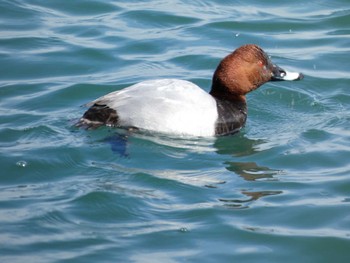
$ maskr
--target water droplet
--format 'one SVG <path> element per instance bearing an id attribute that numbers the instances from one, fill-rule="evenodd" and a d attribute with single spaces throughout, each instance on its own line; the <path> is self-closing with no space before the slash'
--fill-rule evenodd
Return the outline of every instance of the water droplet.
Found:
<path id="1" fill-rule="evenodd" d="M 17 166 L 22 167 L 26 167 L 28 164 L 26 161 L 22 160 L 20 162 L 19 160 L 16 164 Z"/>

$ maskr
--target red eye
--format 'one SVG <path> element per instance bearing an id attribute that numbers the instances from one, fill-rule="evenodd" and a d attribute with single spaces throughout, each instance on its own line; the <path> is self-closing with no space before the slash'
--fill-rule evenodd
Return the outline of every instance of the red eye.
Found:
<path id="1" fill-rule="evenodd" d="M 262 67 L 264 66 L 264 63 L 262 61 L 258 61 L 258 65 Z"/>

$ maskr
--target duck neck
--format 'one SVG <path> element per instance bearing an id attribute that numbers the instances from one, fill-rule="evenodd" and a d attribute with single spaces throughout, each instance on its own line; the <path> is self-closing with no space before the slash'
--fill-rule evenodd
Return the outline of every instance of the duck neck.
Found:
<path id="1" fill-rule="evenodd" d="M 230 91 L 227 87 L 220 85 L 217 83 L 213 81 L 212 87 L 210 93 L 216 100 L 221 101 L 225 101 L 229 102 L 234 105 L 243 110 L 246 110 L 247 107 L 246 98 L 244 95 L 236 94 Z"/>
<path id="2" fill-rule="evenodd" d="M 232 134 L 238 131 L 245 124 L 247 116 L 247 107 L 246 100 L 244 95 L 240 95 L 234 94 L 227 89 L 218 89 L 218 87 L 213 86 L 210 93 L 216 101 L 217 106 L 218 118 L 215 125 L 215 135 L 223 135 Z"/>

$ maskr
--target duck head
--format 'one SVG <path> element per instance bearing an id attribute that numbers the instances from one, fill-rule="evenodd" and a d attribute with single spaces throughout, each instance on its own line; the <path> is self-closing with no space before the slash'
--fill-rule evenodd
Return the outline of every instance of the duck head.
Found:
<path id="1" fill-rule="evenodd" d="M 227 100 L 241 100 L 245 101 L 245 95 L 251 91 L 256 89 L 268 81 L 299 80 L 303 78 L 303 74 L 299 73 L 289 72 L 274 64 L 273 64 L 268 56 L 259 46 L 252 44 L 248 44 L 238 48 L 233 52 L 224 58 L 219 64 L 213 76 L 212 87 L 210 94 L 217 98 Z"/>

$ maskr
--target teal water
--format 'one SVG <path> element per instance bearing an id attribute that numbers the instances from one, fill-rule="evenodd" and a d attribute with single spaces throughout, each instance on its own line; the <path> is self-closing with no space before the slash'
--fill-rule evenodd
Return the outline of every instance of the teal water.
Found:
<path id="1" fill-rule="evenodd" d="M 216 0 L 174 1 L 74 1 L 2 0 L 0 7 L 0 262 L 309 262 L 348 262 L 350 255 L 350 135 L 349 126 L 350 106 L 349 83 L 350 4 L 348 0 L 325 1 L 220 1 Z M 299 82 L 276 82 L 266 84 L 248 96 L 249 109 L 247 125 L 238 135 L 216 138 L 183 138 L 158 134 L 138 133 L 123 136 L 123 131 L 106 128 L 90 131 L 76 129 L 71 126 L 84 112 L 82 105 L 104 94 L 147 79 L 175 77 L 192 81 L 209 91 L 212 74 L 220 59 L 237 47 L 247 43 L 256 43 L 265 49 L 276 63 L 290 70 L 303 72 L 306 78 Z"/>

